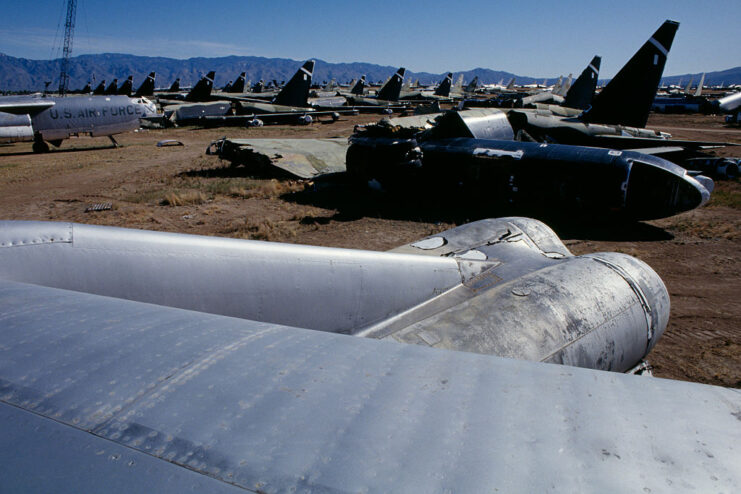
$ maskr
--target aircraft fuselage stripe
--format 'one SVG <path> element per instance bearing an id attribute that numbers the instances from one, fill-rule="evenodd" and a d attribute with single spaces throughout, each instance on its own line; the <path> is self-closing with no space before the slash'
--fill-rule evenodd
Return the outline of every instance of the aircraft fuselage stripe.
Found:
<path id="1" fill-rule="evenodd" d="M 594 65 L 590 64 L 589 64 L 588 68 L 590 68 L 595 74 L 599 72 L 598 71 L 595 67 Z"/>

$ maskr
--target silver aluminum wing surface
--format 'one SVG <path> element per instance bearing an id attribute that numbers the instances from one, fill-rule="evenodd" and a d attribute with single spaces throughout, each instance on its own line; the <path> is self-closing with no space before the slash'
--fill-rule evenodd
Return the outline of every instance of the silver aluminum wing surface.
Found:
<path id="1" fill-rule="evenodd" d="M 734 491 L 741 483 L 741 456 L 736 433 L 741 415 L 741 395 L 736 390 L 430 348 L 275 325 L 0 279 L 0 488 L 4 491 L 65 492 L 522 492 L 673 492 L 692 489 L 701 492 Z"/>

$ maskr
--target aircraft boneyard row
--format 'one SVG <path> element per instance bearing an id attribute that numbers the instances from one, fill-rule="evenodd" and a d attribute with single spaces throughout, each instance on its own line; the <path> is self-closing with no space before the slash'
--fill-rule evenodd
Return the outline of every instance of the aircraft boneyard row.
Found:
<path id="1" fill-rule="evenodd" d="M 517 141 L 505 112 L 495 109 L 481 109 L 424 116 L 383 119 L 379 123 L 360 127 L 350 139 L 346 154 L 346 174 L 360 186 L 373 182 L 387 189 L 408 190 L 429 190 L 431 194 L 459 189 L 480 197 L 491 205 L 544 206 L 551 210 L 572 211 L 588 211 L 592 214 L 611 214 L 636 219 L 661 218 L 696 208 L 707 202 L 713 189 L 713 180 L 701 175 L 690 175 L 685 169 L 659 157 L 634 151 Z M 302 144 L 296 140 L 237 139 L 217 141 L 210 146 L 209 153 L 216 153 L 235 164 L 262 170 L 269 164 L 300 178 L 313 178 L 323 174 L 341 172 L 341 143 L 336 140 L 310 140 Z"/>
<path id="2" fill-rule="evenodd" d="M 741 411 L 741 396 L 732 389 L 618 374 L 646 368 L 640 364 L 667 326 L 669 294 L 658 276 L 645 264 L 624 254 L 604 253 L 573 257 L 551 230 L 540 222 L 521 217 L 479 221 L 437 234 L 386 253 L 195 236 L 53 222 L 3 222 L 0 226 L 0 405 L 2 443 L 0 473 L 4 489 L 64 492 L 201 491 L 417 491 L 546 490 L 555 485 L 571 490 L 660 490 L 667 485 L 691 485 L 701 490 L 732 490 L 741 480 L 738 467 L 741 457 L 733 434 Z"/>

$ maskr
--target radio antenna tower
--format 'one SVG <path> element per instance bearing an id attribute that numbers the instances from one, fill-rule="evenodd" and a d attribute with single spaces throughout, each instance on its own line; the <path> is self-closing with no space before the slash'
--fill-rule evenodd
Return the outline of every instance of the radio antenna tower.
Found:
<path id="1" fill-rule="evenodd" d="M 63 97 L 67 90 L 69 81 L 69 76 L 68 72 L 69 66 L 69 59 L 71 54 L 75 20 L 76 14 L 76 0 L 67 0 L 64 42 L 63 49 L 63 55 L 61 63 L 59 86 L 59 95 Z"/>

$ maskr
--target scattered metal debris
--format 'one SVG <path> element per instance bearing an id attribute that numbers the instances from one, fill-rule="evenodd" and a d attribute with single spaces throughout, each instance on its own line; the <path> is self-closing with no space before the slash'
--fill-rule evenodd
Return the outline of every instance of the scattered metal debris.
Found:
<path id="1" fill-rule="evenodd" d="M 99 203 L 93 204 L 89 206 L 85 209 L 85 212 L 92 212 L 110 210 L 112 209 L 112 203 L 108 202 L 104 203 Z"/>
<path id="2" fill-rule="evenodd" d="M 259 171 L 267 170 L 274 167 L 298 178 L 309 179 L 322 175 L 346 171 L 345 160 L 348 144 L 346 138 L 316 139 L 229 139 L 225 137 L 211 143 L 205 153 L 211 155 L 216 154 L 221 158 L 231 161 L 233 166 L 243 165 Z"/>
<path id="3" fill-rule="evenodd" d="M 180 141 L 172 139 L 166 139 L 158 142 L 157 142 L 156 146 L 159 147 L 184 146 L 184 144 Z"/>

